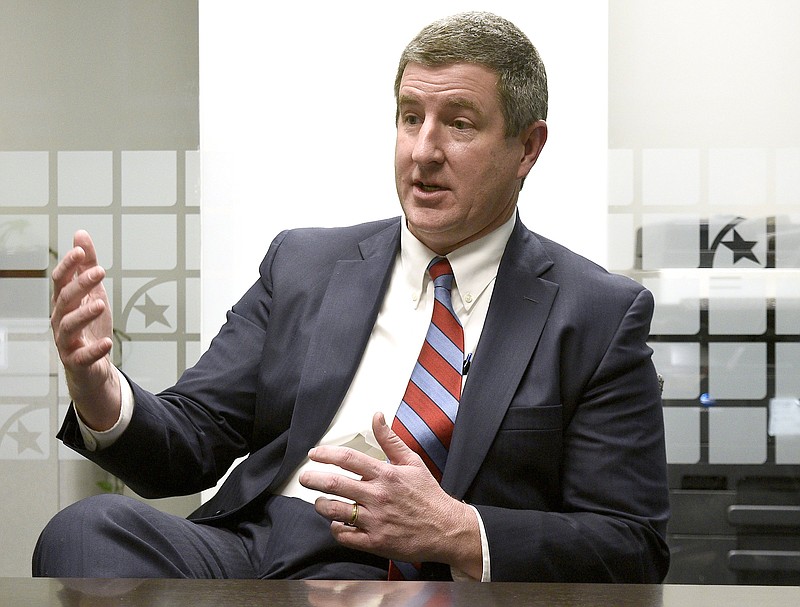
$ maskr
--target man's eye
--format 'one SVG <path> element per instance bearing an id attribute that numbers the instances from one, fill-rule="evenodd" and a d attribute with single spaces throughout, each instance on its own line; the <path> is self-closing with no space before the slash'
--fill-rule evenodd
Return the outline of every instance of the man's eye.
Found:
<path id="1" fill-rule="evenodd" d="M 412 125 L 416 125 L 420 123 L 421 122 L 420 118 L 416 115 L 409 114 L 404 117 L 404 122 L 407 124 Z"/>
<path id="2" fill-rule="evenodd" d="M 455 129 L 459 130 L 463 130 L 469 128 L 469 124 L 468 122 L 464 120 L 459 119 L 453 121 L 452 125 Z"/>

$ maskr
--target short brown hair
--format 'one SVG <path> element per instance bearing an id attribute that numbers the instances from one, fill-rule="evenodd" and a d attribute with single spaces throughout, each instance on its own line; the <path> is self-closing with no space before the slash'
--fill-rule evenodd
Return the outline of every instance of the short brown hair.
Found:
<path id="1" fill-rule="evenodd" d="M 423 28 L 404 50 L 399 63 L 394 86 L 395 98 L 398 102 L 401 79 L 407 64 L 414 62 L 428 67 L 460 63 L 472 63 L 486 66 L 498 75 L 497 89 L 505 121 L 507 136 L 516 136 L 535 121 L 546 119 L 548 97 L 546 72 L 537 50 L 524 33 L 508 20 L 487 12 L 465 12 L 438 20 Z"/>

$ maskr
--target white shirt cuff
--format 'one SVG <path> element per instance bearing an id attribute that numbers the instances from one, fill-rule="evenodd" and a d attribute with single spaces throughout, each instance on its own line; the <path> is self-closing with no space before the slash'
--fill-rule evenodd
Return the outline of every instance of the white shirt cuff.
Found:
<path id="1" fill-rule="evenodd" d="M 127 380 L 119 370 L 115 369 L 119 378 L 120 388 L 121 406 L 120 415 L 116 423 L 109 429 L 105 431 L 96 431 L 88 427 L 76 411 L 79 428 L 87 451 L 94 451 L 101 450 L 113 444 L 122 434 L 127 428 L 130 422 L 132 416 L 134 405 L 134 398 L 132 390 Z"/>
<path id="2" fill-rule="evenodd" d="M 482 519 L 478 511 L 474 506 L 467 504 L 475 513 L 479 527 L 481 543 L 483 566 L 482 576 L 480 582 L 491 582 L 490 559 L 488 541 Z M 451 575 L 454 581 L 474 581 L 474 579 L 455 568 L 451 566 Z"/>

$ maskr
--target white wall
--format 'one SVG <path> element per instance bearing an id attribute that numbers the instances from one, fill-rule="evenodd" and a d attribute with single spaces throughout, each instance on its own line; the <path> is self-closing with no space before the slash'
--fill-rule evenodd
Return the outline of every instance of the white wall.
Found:
<path id="1" fill-rule="evenodd" d="M 800 79 L 797 72 L 800 55 L 800 2 L 793 0 L 613 0 L 610 4 L 610 30 L 609 53 L 612 67 L 610 78 L 610 148 L 641 146 L 670 148 L 771 147 L 796 147 L 800 138 L 800 130 L 795 118 L 800 100 Z"/>
<path id="2" fill-rule="evenodd" d="M 341 225 L 399 214 L 393 179 L 394 110 L 393 83 L 397 60 L 405 44 L 428 22 L 445 15 L 466 10 L 490 10 L 514 21 L 535 43 L 547 67 L 550 86 L 549 140 L 521 195 L 520 210 L 526 225 L 604 264 L 606 256 L 607 66 L 607 2 L 594 0 L 495 0 L 482 2 L 411 0 L 397 5 L 373 2 L 298 2 L 276 3 L 200 0 L 200 93 L 202 173 L 202 218 L 203 340 L 206 345 L 224 320 L 224 313 L 257 277 L 257 266 L 273 236 L 283 228 L 305 225 Z"/>

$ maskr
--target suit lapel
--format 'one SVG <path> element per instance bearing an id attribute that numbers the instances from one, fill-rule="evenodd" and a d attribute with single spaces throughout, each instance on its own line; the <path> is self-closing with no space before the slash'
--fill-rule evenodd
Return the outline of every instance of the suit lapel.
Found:
<path id="1" fill-rule="evenodd" d="M 458 498 L 464 495 L 486 456 L 513 396 L 530 361 L 549 314 L 558 286 L 539 277 L 552 263 L 537 238 L 518 221 L 502 258 L 487 316 L 461 400 L 442 485 L 447 492 Z"/>
<path id="2" fill-rule="evenodd" d="M 309 448 L 321 439 L 339 408 L 358 367 L 378 313 L 389 281 L 393 264 L 399 245 L 400 227 L 399 222 L 358 244 L 363 259 L 337 261 L 321 304 L 314 334 L 311 340 L 301 376 L 296 403 L 291 423 L 286 453 L 276 479 L 282 478 L 296 468 L 305 457 Z"/>

